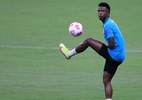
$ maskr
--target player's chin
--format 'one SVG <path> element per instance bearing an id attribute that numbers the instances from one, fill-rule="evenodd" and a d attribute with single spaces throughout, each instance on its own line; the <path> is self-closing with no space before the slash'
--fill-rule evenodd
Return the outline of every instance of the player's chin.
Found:
<path id="1" fill-rule="evenodd" d="M 103 17 L 99 17 L 99 18 L 103 23 L 105 20 L 105 18 Z"/>
<path id="2" fill-rule="evenodd" d="M 100 18 L 98 19 L 102 21 L 102 18 L 98 17 Z"/>
<path id="3" fill-rule="evenodd" d="M 104 19 L 100 16 L 97 17 L 101 20 L 102 20 Z"/>

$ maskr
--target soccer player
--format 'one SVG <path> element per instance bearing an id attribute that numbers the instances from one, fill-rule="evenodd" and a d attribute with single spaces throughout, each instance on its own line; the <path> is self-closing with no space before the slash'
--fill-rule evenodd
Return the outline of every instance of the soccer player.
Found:
<path id="1" fill-rule="evenodd" d="M 75 48 L 69 51 L 62 42 L 59 46 L 59 48 L 61 52 L 65 57 L 65 58 L 70 59 L 71 57 L 84 51 L 89 47 L 90 47 L 100 55 L 106 59 L 105 62 L 103 76 L 103 85 L 104 83 L 105 96 L 106 100 L 112 100 L 113 89 L 111 83 L 111 81 L 119 65 L 124 61 L 125 57 L 125 48 L 124 39 L 122 34 L 119 28 L 115 22 L 110 18 L 110 8 L 109 4 L 105 2 L 102 2 L 98 4 L 98 18 L 102 21 L 103 25 L 103 30 L 104 38 L 106 42 L 106 44 L 103 43 L 99 41 L 92 38 L 88 38 L 86 39 L 80 44 Z"/>

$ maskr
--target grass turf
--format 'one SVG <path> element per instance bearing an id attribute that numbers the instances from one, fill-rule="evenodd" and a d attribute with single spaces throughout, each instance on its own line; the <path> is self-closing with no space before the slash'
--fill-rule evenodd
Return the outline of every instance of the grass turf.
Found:
<path id="1" fill-rule="evenodd" d="M 104 99 L 104 93 L 102 81 L 102 74 L 104 59 L 95 53 L 93 50 L 89 49 L 81 54 L 74 57 L 70 60 L 65 60 L 61 54 L 58 50 L 58 46 L 61 41 L 70 48 L 73 48 L 87 37 L 93 37 L 104 42 L 101 28 L 102 24 L 97 17 L 97 4 L 101 1 L 97 0 L 96 1 L 92 0 L 88 1 L 82 0 L 73 0 L 69 1 L 63 0 L 58 1 L 56 0 L 5 0 L 0 0 L 0 10 L 1 14 L 0 19 L 0 84 L 0 100 L 100 100 Z M 138 100 L 141 96 L 142 73 L 141 60 L 142 53 L 141 42 L 142 35 L 141 34 L 141 20 L 142 14 L 138 11 L 141 9 L 141 5 L 142 1 L 138 0 L 124 1 L 120 1 L 108 0 L 112 8 L 111 12 L 111 16 L 118 24 L 122 31 L 125 38 L 127 54 L 127 57 L 125 61 L 120 67 L 117 72 L 112 82 L 114 87 L 114 92 L 113 99 L 116 100 Z M 80 21 L 84 27 L 84 33 L 80 37 L 74 38 L 68 34 L 68 28 L 69 24 L 74 21 Z"/>

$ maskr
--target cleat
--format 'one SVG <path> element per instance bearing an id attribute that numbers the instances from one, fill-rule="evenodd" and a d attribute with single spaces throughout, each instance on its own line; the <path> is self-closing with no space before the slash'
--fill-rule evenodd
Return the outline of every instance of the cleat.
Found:
<path id="1" fill-rule="evenodd" d="M 68 57 L 68 51 L 69 53 L 68 47 L 67 49 L 63 43 L 60 43 L 59 48 L 60 52 L 64 55 L 66 59 L 70 59 L 69 55 Z"/>

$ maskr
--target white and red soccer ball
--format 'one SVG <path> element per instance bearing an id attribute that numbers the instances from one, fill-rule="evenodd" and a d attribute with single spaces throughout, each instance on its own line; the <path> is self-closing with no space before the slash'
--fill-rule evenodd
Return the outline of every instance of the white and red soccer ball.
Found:
<path id="1" fill-rule="evenodd" d="M 83 32 L 83 25 L 82 27 L 81 23 L 77 22 L 74 22 L 69 25 L 69 29 L 68 29 L 70 34 L 75 37 L 78 36 L 80 36 Z"/>

